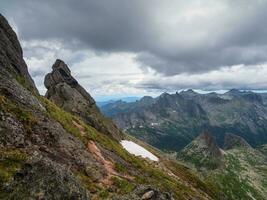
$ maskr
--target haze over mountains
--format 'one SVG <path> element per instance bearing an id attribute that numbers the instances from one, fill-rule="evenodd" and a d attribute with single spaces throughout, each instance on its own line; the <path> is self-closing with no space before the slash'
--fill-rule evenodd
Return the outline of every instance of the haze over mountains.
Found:
<path id="1" fill-rule="evenodd" d="M 241 91 L 233 89 L 223 94 L 214 93 L 202 94 L 197 93 L 192 90 L 183 91 L 179 93 L 172 94 L 164 93 L 156 98 L 148 97 L 144 97 L 138 101 L 130 103 L 119 101 L 101 107 L 101 111 L 107 116 L 112 118 L 117 125 L 131 134 L 161 149 L 174 151 L 182 149 L 186 145 L 199 134 L 204 131 L 208 131 L 213 134 L 220 146 L 223 146 L 224 136 L 227 133 L 232 133 L 241 136 L 251 145 L 255 147 L 267 142 L 267 137 L 266 133 L 267 129 L 267 118 L 266 93 L 254 93 L 250 91 Z"/>

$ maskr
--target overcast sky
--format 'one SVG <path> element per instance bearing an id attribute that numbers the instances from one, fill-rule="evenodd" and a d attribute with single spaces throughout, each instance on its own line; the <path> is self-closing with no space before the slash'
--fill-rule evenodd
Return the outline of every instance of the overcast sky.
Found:
<path id="1" fill-rule="evenodd" d="M 68 65 L 76 79 L 97 99 L 105 97 L 155 95 L 165 91 L 173 91 L 190 88 L 204 90 L 223 90 L 232 88 L 262 90 L 267 90 L 267 27 L 265 22 L 267 18 L 267 0 L 261 0 L 170 0 L 166 1 L 160 0 L 55 0 L 0 0 L 0 11 L 9 21 L 19 36 L 24 50 L 24 57 L 37 86 L 41 93 L 45 92 L 43 81 L 45 74 L 51 71 L 51 67 L 57 58 L 64 60 Z"/>

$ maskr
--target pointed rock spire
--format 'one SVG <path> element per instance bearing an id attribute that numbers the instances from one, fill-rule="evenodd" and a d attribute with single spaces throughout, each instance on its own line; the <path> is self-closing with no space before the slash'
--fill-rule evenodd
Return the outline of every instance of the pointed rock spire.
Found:
<path id="1" fill-rule="evenodd" d="M 72 78 L 71 72 L 67 65 L 61 60 L 58 58 L 52 67 L 52 72 L 46 75 L 45 78 L 44 83 L 47 89 L 46 97 L 57 105 L 65 110 L 74 114 L 82 118 L 89 124 L 95 128 L 99 131 L 111 135 L 117 139 L 121 138 L 122 134 L 120 130 L 115 126 L 111 120 L 109 120 L 103 116 L 96 105 L 95 100 L 91 96 L 77 81 L 73 76 Z"/>
<path id="2" fill-rule="evenodd" d="M 222 151 L 218 146 L 212 136 L 207 132 L 204 132 L 201 134 L 183 149 L 177 157 L 181 159 L 191 163 L 196 167 L 199 169 L 203 168 L 214 169 L 220 167 L 223 163 L 223 155 Z"/>

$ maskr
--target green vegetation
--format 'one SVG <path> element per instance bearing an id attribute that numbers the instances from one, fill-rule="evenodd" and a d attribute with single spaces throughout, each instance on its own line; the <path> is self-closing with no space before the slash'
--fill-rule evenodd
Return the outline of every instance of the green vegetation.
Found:
<path id="1" fill-rule="evenodd" d="M 119 163 L 115 163 L 114 167 L 116 171 L 121 173 L 125 173 L 129 170 L 126 168 L 127 167 Z"/>
<path id="2" fill-rule="evenodd" d="M 126 193 L 133 189 L 135 185 L 141 184 L 148 185 L 152 185 L 157 188 L 163 191 L 173 191 L 175 199 L 184 199 L 185 196 L 192 196 L 195 192 L 191 188 L 187 187 L 175 178 L 162 171 L 162 169 L 157 167 L 152 163 L 148 161 L 141 159 L 130 154 L 125 150 L 122 147 L 119 142 L 104 134 L 99 132 L 90 126 L 86 124 L 79 118 L 71 114 L 64 111 L 45 98 L 41 98 L 41 100 L 45 106 L 49 115 L 57 121 L 69 132 L 75 136 L 83 141 L 86 145 L 89 140 L 92 140 L 98 143 L 104 148 L 113 152 L 124 160 L 130 165 L 132 169 L 127 168 L 120 164 L 115 164 L 115 169 L 117 172 L 128 173 L 135 178 L 131 181 L 117 177 L 112 178 L 113 183 L 119 193 Z M 95 193 L 100 199 L 100 195 L 106 195 L 106 193 L 101 187 L 97 186 L 88 176 L 83 173 L 78 173 L 77 175 L 81 181 L 85 184 L 89 191 Z M 135 172 L 131 173 L 133 169 Z M 136 175 L 136 171 L 138 175 Z"/>
<path id="3" fill-rule="evenodd" d="M 20 75 L 15 75 L 15 77 L 16 81 L 26 89 L 30 91 L 31 93 L 32 91 L 32 94 L 36 95 L 36 90 L 35 92 L 33 88 L 24 77 Z"/>
<path id="4" fill-rule="evenodd" d="M 16 172 L 20 170 L 24 163 L 27 158 L 26 154 L 21 151 L 16 149 L 6 148 L 0 148 L 0 199 L 4 199 L 4 198 L 6 194 L 3 190 L 3 186 L 6 182 L 10 181 Z"/>
<path id="5" fill-rule="evenodd" d="M 10 180 L 15 172 L 20 168 L 26 159 L 26 154 L 16 149 L 11 149 L 1 148 L 0 151 L 0 186 L 4 183 Z"/>
<path id="6" fill-rule="evenodd" d="M 197 188 L 201 189 L 201 190 L 210 195 L 210 197 L 217 198 L 218 192 L 211 187 L 203 181 L 195 174 L 188 168 L 183 165 L 176 162 L 174 162 L 167 160 L 169 161 L 164 161 L 164 165 L 176 175 L 194 187 Z"/>
<path id="7" fill-rule="evenodd" d="M 253 172 L 250 176 L 251 170 L 255 172 L 260 174 L 260 170 L 256 172 L 257 168 L 255 164 L 251 165 L 247 160 L 251 156 L 244 150 L 239 150 L 236 152 L 227 153 L 225 157 L 226 162 L 226 167 L 215 172 L 211 173 L 207 180 L 210 185 L 214 185 L 221 191 L 222 191 L 227 198 L 235 200 L 244 199 L 265 199 L 262 193 L 256 185 L 263 184 L 264 189 L 264 182 L 259 181 L 260 177 L 253 177 Z M 243 156 L 246 157 L 246 160 L 243 160 Z M 266 179 L 263 176 L 263 181 Z M 266 172 L 262 171 L 264 175 L 264 173 Z"/>
<path id="8" fill-rule="evenodd" d="M 4 112 L 13 114 L 23 125 L 25 129 L 28 133 L 32 133 L 32 128 L 36 123 L 37 125 L 37 119 L 33 116 L 31 112 L 21 108 L 20 106 L 12 102 L 3 96 L 0 95 L 0 110 Z"/>
<path id="9" fill-rule="evenodd" d="M 202 156 L 204 155 L 197 154 L 193 154 L 189 155 L 181 154 L 180 157 L 180 159 L 184 160 L 186 162 L 191 163 L 194 167 L 198 169 L 202 169 L 204 168 L 210 170 L 214 170 L 220 167 L 221 165 L 221 161 L 218 159 L 206 157 Z"/>
<path id="10" fill-rule="evenodd" d="M 128 181 L 124 179 L 117 177 L 112 177 L 113 184 L 117 187 L 117 189 L 116 193 L 121 194 L 126 194 L 132 191 L 135 187 L 135 185 L 134 185 Z"/>

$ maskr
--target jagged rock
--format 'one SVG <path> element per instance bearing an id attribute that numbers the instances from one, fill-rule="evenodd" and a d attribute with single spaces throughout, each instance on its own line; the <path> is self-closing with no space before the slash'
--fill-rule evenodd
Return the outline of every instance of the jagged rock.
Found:
<path id="1" fill-rule="evenodd" d="M 52 67 L 52 72 L 46 75 L 44 83 L 47 89 L 46 97 L 60 107 L 67 111 L 79 116 L 92 126 L 98 130 L 102 132 L 113 136 L 114 138 L 119 139 L 122 137 L 121 131 L 113 124 L 111 120 L 106 119 L 100 112 L 96 105 L 94 100 L 78 82 L 72 77 L 71 72 L 67 65 L 63 61 L 58 59 Z"/>
<path id="2" fill-rule="evenodd" d="M 46 110 L 38 98 L 38 93 L 34 84 L 28 72 L 27 67 L 23 59 L 20 45 L 14 32 L 1 14 L 0 16 L 0 152 L 0 164 L 5 168 L 1 170 L 0 193 L 0 199 L 85 199 L 90 199 L 88 191 L 80 182 L 76 176 L 71 173 L 69 169 L 72 168 L 77 170 L 92 166 L 100 171 L 104 169 L 86 149 L 83 143 L 64 129 L 57 121 L 48 116 Z M 20 150 L 24 152 L 26 158 L 22 160 L 16 158 L 2 158 L 3 153 L 7 152 L 7 155 L 17 155 Z M 12 179 L 2 180 L 2 174 L 9 174 L 15 165 L 16 171 Z M 30 161 L 32 156 L 36 154 L 37 151 L 38 163 Z M 10 165 L 3 165 L 3 163 L 10 163 Z"/>
<path id="3" fill-rule="evenodd" d="M 14 175 L 14 180 L 8 185 L 4 187 L 2 192 L 6 193 L 6 199 L 56 199 L 54 200 L 66 199 L 89 200 L 90 196 L 89 192 L 84 188 L 80 187 L 80 183 L 73 175 L 70 170 L 66 170 L 62 165 L 56 163 L 48 159 L 43 159 L 37 162 L 25 164 L 21 170 Z"/>
<path id="4" fill-rule="evenodd" d="M 202 147 L 205 152 L 212 156 L 217 157 L 221 157 L 222 155 L 222 153 L 220 149 L 216 143 L 216 142 L 212 136 L 207 132 L 203 132 L 205 133 L 200 134 L 195 141 Z"/>
<path id="5" fill-rule="evenodd" d="M 251 148 L 251 146 L 241 137 L 230 133 L 226 133 L 228 134 L 225 134 L 224 145 L 224 149 L 227 150 L 237 148 Z"/>
<path id="6" fill-rule="evenodd" d="M 220 149 L 216 143 L 213 137 L 207 132 L 204 132 L 201 134 L 186 147 L 184 148 L 190 151 L 196 152 L 197 151 L 207 156 L 217 157 L 221 157 L 222 155 L 222 153 Z"/>
<path id="7" fill-rule="evenodd" d="M 26 63 L 23 59 L 23 52 L 17 37 L 15 33 L 10 26 L 5 18 L 0 14 L 0 70 L 6 70 L 14 77 L 21 82 L 23 82 L 25 86 L 26 86 L 33 91 L 37 93 L 37 90 L 35 86 L 33 81 L 28 72 Z"/>
<path id="8" fill-rule="evenodd" d="M 205 132 L 201 134 L 189 144 L 178 154 L 178 158 L 192 163 L 196 167 L 199 169 L 205 168 L 212 169 L 217 168 L 221 166 L 223 161 L 223 155 L 222 151 L 218 146 L 213 138 L 208 132 Z"/>

